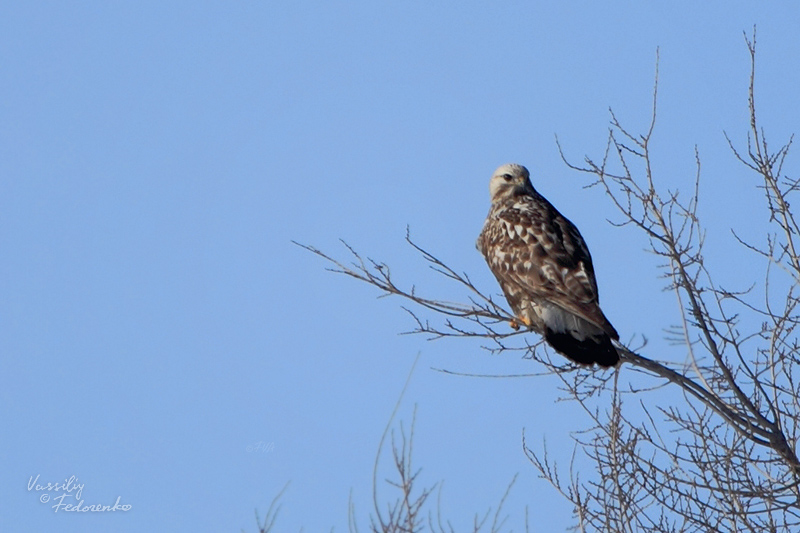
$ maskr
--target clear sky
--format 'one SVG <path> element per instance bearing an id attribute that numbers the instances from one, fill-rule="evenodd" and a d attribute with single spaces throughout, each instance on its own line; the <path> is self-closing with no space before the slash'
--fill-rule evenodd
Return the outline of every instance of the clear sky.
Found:
<path id="1" fill-rule="evenodd" d="M 690 187 L 696 144 L 703 159 L 702 208 L 709 229 L 708 254 L 734 281 L 753 281 L 748 265 L 726 263 L 733 227 L 747 233 L 746 215 L 760 205 L 752 179 L 732 158 L 722 132 L 745 142 L 749 64 L 742 33 L 758 24 L 758 95 L 762 119 L 776 144 L 800 129 L 800 9 L 796 2 L 295 2 L 6 2 L 0 9 L 0 487 L 0 528 L 4 531 L 255 531 L 254 509 L 264 514 L 272 498 L 290 480 L 279 519 L 280 531 L 346 531 L 349 497 L 364 531 L 371 508 L 372 467 L 378 441 L 417 353 L 422 355 L 398 414 L 407 425 L 418 406 L 414 450 L 422 486 L 442 481 L 442 513 L 460 530 L 498 501 L 514 474 L 520 475 L 505 508 L 519 532 L 526 504 L 536 531 L 560 531 L 571 523 L 571 509 L 536 473 L 521 451 L 522 430 L 535 449 L 545 440 L 558 463 L 566 466 L 572 451 L 569 434 L 590 424 L 574 405 L 559 402 L 556 378 L 480 379 L 441 374 L 431 367 L 471 373 L 530 373 L 541 369 L 513 354 L 492 357 L 473 341 L 436 341 L 397 335 L 414 325 L 395 299 L 376 300 L 372 288 L 324 271 L 325 263 L 290 243 L 293 239 L 345 257 L 338 238 L 393 267 L 397 279 L 432 295 L 464 297 L 431 273 L 403 242 L 407 224 L 416 240 L 491 293 L 499 289 L 473 244 L 488 209 L 488 178 L 497 165 L 515 161 L 529 166 L 535 186 L 581 228 L 595 259 L 604 309 L 624 339 L 647 335 L 649 356 L 681 363 L 685 354 L 663 341 L 663 329 L 676 321 L 674 296 L 665 292 L 641 236 L 605 222 L 615 214 L 602 194 L 560 161 L 553 135 L 575 161 L 603 152 L 611 107 L 633 131 L 644 131 L 649 117 L 656 49 L 660 47 L 660 121 L 654 138 L 659 176 L 669 188 Z M 38 475 L 38 485 L 77 478 L 85 505 L 131 505 L 128 511 L 79 514 L 53 510 L 58 491 L 29 488 Z"/>

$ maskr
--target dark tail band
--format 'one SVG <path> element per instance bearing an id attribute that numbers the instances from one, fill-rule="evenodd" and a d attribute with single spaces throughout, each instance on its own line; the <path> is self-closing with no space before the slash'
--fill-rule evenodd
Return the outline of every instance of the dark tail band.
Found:
<path id="1" fill-rule="evenodd" d="M 567 333 L 555 332 L 547 328 L 545 339 L 555 350 L 578 364 L 589 365 L 596 363 L 603 367 L 615 366 L 619 360 L 619 356 L 608 335 L 604 334 L 601 336 L 578 340 Z"/>

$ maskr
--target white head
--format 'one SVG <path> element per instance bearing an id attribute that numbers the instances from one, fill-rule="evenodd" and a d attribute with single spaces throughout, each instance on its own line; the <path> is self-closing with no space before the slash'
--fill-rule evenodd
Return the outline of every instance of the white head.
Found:
<path id="1" fill-rule="evenodd" d="M 504 164 L 497 168 L 492 175 L 489 186 L 490 192 L 490 198 L 493 203 L 513 195 L 515 191 L 527 189 L 532 189 L 529 178 L 529 172 L 524 166 L 516 164 Z"/>

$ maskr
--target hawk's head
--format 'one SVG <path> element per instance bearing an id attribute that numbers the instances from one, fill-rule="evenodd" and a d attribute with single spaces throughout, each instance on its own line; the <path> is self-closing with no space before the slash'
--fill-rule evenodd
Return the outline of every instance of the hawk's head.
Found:
<path id="1" fill-rule="evenodd" d="M 492 175 L 489 186 L 490 190 L 490 195 L 492 203 L 501 201 L 518 193 L 532 188 L 529 178 L 529 172 L 524 166 L 516 164 L 506 164 L 497 168 Z"/>

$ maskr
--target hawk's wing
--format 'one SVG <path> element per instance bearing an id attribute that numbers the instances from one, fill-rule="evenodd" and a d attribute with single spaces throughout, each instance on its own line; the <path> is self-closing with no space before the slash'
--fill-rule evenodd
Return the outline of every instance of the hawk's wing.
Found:
<path id="1" fill-rule="evenodd" d="M 518 285 L 532 296 L 546 300 L 596 325 L 605 331 L 613 338 L 619 337 L 598 306 L 598 291 L 591 257 L 585 242 L 575 226 L 541 196 L 521 196 L 502 206 L 490 215 L 479 245 L 499 281 L 503 284 L 503 277 Z"/>

